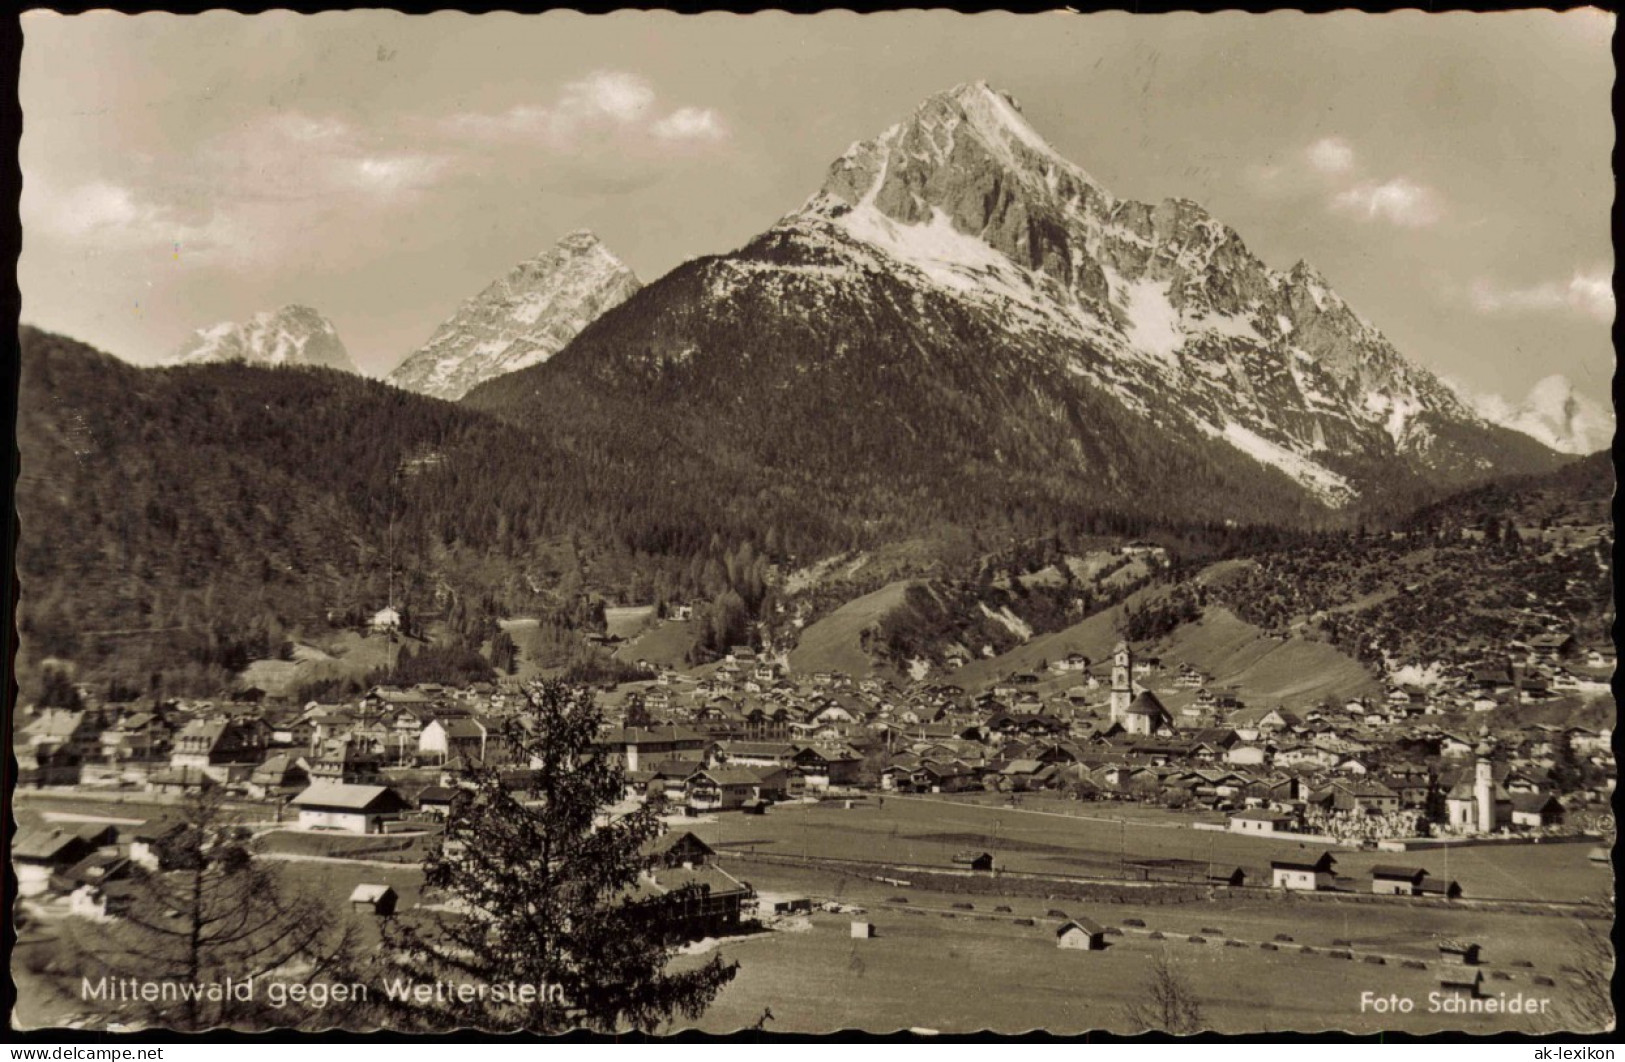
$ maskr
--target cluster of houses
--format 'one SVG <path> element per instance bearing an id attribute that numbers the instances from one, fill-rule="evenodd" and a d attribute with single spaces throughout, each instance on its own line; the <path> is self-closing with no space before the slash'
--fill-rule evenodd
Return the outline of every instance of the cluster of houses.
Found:
<path id="1" fill-rule="evenodd" d="M 23 785 L 73 785 L 175 792 L 222 784 L 254 797 L 291 794 L 318 780 L 362 784 L 381 780 L 390 769 L 427 765 L 455 767 L 466 758 L 485 758 L 492 750 L 501 718 L 522 700 L 518 687 L 483 683 L 461 689 L 424 683 L 410 688 L 376 687 L 351 703 L 278 704 L 252 695 L 226 703 L 169 701 L 149 706 L 92 703 L 88 708 L 23 709 L 14 724 L 13 743 Z"/>
<path id="2" fill-rule="evenodd" d="M 1059 790 L 1084 799 L 1124 799 L 1229 813 L 1231 830 L 1261 834 L 1316 833 L 1353 841 L 1436 833 L 1564 830 L 1576 808 L 1607 807 L 1616 774 L 1609 729 L 1532 723 L 1473 735 L 1440 727 L 1438 694 L 1397 687 L 1385 697 L 1303 707 L 1247 706 L 1232 692 L 1214 691 L 1200 670 L 1140 657 L 1121 643 L 1099 664 L 1075 652 L 1034 673 L 1011 674 L 978 694 L 947 684 L 898 685 L 834 673 L 791 676 L 780 663 L 741 646 L 698 674 L 651 668 L 657 678 L 615 690 L 604 699 L 615 724 L 600 735 L 599 748 L 625 765 L 630 797 L 687 807 L 697 812 L 764 810 L 770 803 L 858 789 L 905 792 Z M 502 722 L 522 704 L 523 688 L 509 680 L 468 686 L 377 687 L 348 703 L 289 705 L 251 696 L 226 704 L 101 705 L 24 710 L 13 727 L 20 785 L 134 786 L 165 793 L 221 785 L 237 796 L 293 805 L 308 791 L 329 792 L 333 786 L 387 788 L 405 778 L 439 781 L 424 807 L 443 804 L 443 791 L 466 763 L 507 764 Z M 1526 651 L 1545 665 L 1577 656 L 1572 639 L 1532 639 Z M 1573 761 L 1560 779 L 1554 772 L 1559 748 Z"/>
<path id="3" fill-rule="evenodd" d="M 775 802 L 867 791 L 1024 793 L 1053 789 L 1082 799 L 1133 800 L 1224 813 L 1229 832 L 1300 841 L 1300 855 L 1271 861 L 1267 883 L 1284 890 L 1343 889 L 1332 854 L 1312 841 L 1373 841 L 1424 834 L 1544 833 L 1578 828 L 1576 810 L 1607 807 L 1616 775 L 1609 730 L 1528 722 L 1471 734 L 1435 726 L 1437 694 L 1395 689 L 1385 699 L 1314 705 L 1300 711 L 1244 704 L 1195 668 L 1142 659 L 1121 643 L 1106 662 L 1072 654 L 1037 673 L 1012 675 L 977 694 L 946 684 L 897 684 L 830 673 L 791 677 L 780 664 L 742 647 L 702 675 L 659 669 L 655 680 L 620 688 L 605 698 L 612 722 L 598 735 L 597 750 L 625 767 L 628 798 L 698 813 L 766 811 Z M 383 834 L 445 815 L 464 765 L 486 764 L 525 774 L 501 737 L 504 722 L 523 703 L 523 689 L 511 682 L 468 686 L 378 687 L 346 704 L 280 705 L 266 700 L 28 709 L 17 716 L 13 742 L 23 786 L 138 787 L 165 794 L 219 786 L 239 800 L 264 800 L 276 821 L 308 831 Z M 121 842 L 111 825 L 67 823 L 25 829 L 14 841 L 13 856 L 23 897 L 53 894 L 85 918 L 114 918 L 129 903 L 138 873 L 160 869 L 161 837 L 141 835 Z M 752 907 L 755 891 L 720 868 L 704 841 L 678 829 L 653 842 L 652 865 L 631 890 L 661 931 L 687 938 L 727 931 Z M 1376 894 L 1452 897 L 1460 888 L 1417 867 L 1382 864 L 1370 868 L 1369 889 Z M 1149 880 L 1199 876 L 1218 884 L 1251 884 L 1244 869 L 1152 859 L 1124 868 Z M 386 914 L 397 898 L 369 884 L 351 897 L 353 905 Z M 1059 934 L 1062 947 L 1097 947 L 1096 927 L 1080 921 Z M 1573 653 L 1572 645 L 1530 645 L 1544 667 Z M 967 851 L 961 861 L 970 872 L 992 872 L 992 855 Z"/>
<path id="4" fill-rule="evenodd" d="M 1572 635 L 1555 631 L 1513 639 L 1496 655 L 1442 667 L 1436 680 L 1426 687 L 1398 682 L 1387 689 L 1385 699 L 1369 708 L 1372 721 L 1396 725 L 1415 715 L 1465 711 L 1486 712 L 1523 705 L 1537 705 L 1570 695 L 1598 695 L 1607 694 L 1618 657 L 1612 647 L 1581 647 Z"/>
<path id="5" fill-rule="evenodd" d="M 138 900 L 142 877 L 174 870 L 165 835 L 184 828 L 179 822 L 160 823 L 121 841 L 117 827 L 107 824 L 39 825 L 22 829 L 13 841 L 12 856 L 21 898 L 32 903 L 58 901 L 68 915 L 102 922 L 126 916 Z M 755 889 L 715 864 L 715 851 L 690 832 L 671 830 L 652 840 L 644 849 L 649 865 L 622 897 L 653 931 L 676 942 L 736 931 L 755 906 Z M 322 783 L 312 787 L 301 807 L 301 817 L 321 827 L 371 832 L 375 821 L 393 820 L 406 806 L 399 796 L 387 788 Z M 386 883 L 361 883 L 352 890 L 347 903 L 355 911 L 383 917 L 394 915 L 400 894 Z"/>

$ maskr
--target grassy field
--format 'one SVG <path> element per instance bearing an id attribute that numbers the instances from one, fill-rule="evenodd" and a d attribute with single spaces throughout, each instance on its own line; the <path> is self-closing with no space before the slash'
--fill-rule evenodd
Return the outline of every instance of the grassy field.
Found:
<path id="1" fill-rule="evenodd" d="M 254 660 L 245 671 L 239 684 L 245 688 L 257 687 L 273 695 L 291 695 L 299 686 L 327 679 L 360 678 L 374 670 L 388 666 L 392 658 L 390 644 L 386 636 L 361 634 L 346 630 L 322 639 L 320 644 L 301 644 L 296 646 L 291 661 L 273 660 Z M 416 652 L 424 642 L 417 639 L 402 639 L 396 646 L 409 646 Z"/>
<path id="2" fill-rule="evenodd" d="M 605 607 L 606 633 L 614 637 L 627 638 L 637 634 L 654 618 L 655 605 L 643 605 L 641 606 L 627 606 Z"/>
<path id="3" fill-rule="evenodd" d="M 1123 859 L 1158 858 L 1196 859 L 1227 868 L 1242 866 L 1254 884 L 1267 874 L 1270 859 L 1319 854 L 1324 848 L 1283 840 L 1190 829 L 1194 816 L 1129 805 L 1028 800 L 1023 808 L 945 799 L 888 796 L 881 808 L 878 800 L 857 801 L 850 810 L 841 802 L 777 805 L 765 816 L 720 815 L 687 827 L 709 843 L 728 849 L 831 858 L 892 861 L 948 867 L 955 852 L 973 847 L 993 851 L 1004 870 L 1079 875 L 1116 875 Z M 1447 851 L 1400 854 L 1332 849 L 1339 873 L 1353 878 L 1357 886 L 1368 887 L 1370 866 L 1376 863 L 1419 865 L 1437 876 L 1459 880 L 1467 898 L 1575 901 L 1600 896 L 1612 883 L 1608 866 L 1589 863 L 1586 844 L 1460 847 Z"/>
<path id="4" fill-rule="evenodd" d="M 1356 660 L 1325 643 L 1294 637 L 1286 641 L 1265 637 L 1261 631 L 1222 608 L 1209 608 L 1198 623 L 1184 625 L 1149 651 L 1177 664 L 1188 664 L 1215 677 L 1216 682 L 1256 702 L 1307 705 L 1379 692 L 1381 683 Z"/>
<path id="5" fill-rule="evenodd" d="M 1242 621 L 1223 608 L 1208 608 L 1200 621 L 1182 626 L 1165 639 L 1139 649 L 1140 655 L 1161 657 L 1166 678 L 1147 682 L 1172 709 L 1193 695 L 1173 688 L 1173 676 L 1180 664 L 1188 664 L 1211 675 L 1213 688 L 1233 690 L 1250 704 L 1270 704 L 1296 707 L 1375 692 L 1380 684 L 1359 662 L 1324 643 L 1293 637 L 1285 641 L 1266 636 L 1260 629 Z M 1118 639 L 1121 604 L 1058 632 L 1040 636 L 996 658 L 974 661 L 954 673 L 949 680 L 970 690 L 980 690 L 1016 671 L 1040 671 L 1040 694 L 1056 693 L 1077 682 L 1077 676 L 1047 676 L 1040 666 L 1079 652 L 1096 661 L 1107 660 Z M 1131 594 L 1125 604 L 1138 608 L 1161 592 L 1156 587 Z"/>
<path id="6" fill-rule="evenodd" d="M 1400 909 L 1374 926 L 1368 914 L 1308 904 L 1215 903 L 1139 909 L 1125 904 L 1067 911 L 1116 927 L 1137 916 L 1147 927 L 1129 927 L 1101 953 L 1062 951 L 1055 946 L 1054 901 L 976 897 L 974 913 L 950 909 L 953 897 L 786 868 L 730 864 L 758 888 L 802 892 L 864 906 L 878 937 L 854 941 L 847 930 L 853 916 L 814 914 L 807 929 L 721 944 L 721 954 L 740 963 L 740 973 L 708 1012 L 690 1026 L 718 1033 L 753 1027 L 771 1009 L 768 1031 L 829 1032 L 851 1027 L 879 1033 L 920 1026 L 951 1034 L 980 1031 L 1135 1032 L 1121 1009 L 1140 994 L 1152 958 L 1163 953 L 1192 985 L 1210 1027 L 1224 1032 L 1293 1031 L 1540 1031 L 1534 1019 L 1517 1016 L 1427 1014 L 1428 994 L 1438 989 L 1437 935 L 1459 935 L 1486 942 L 1487 975 L 1503 971 L 1508 980 L 1486 982 L 1488 990 L 1562 998 L 1561 974 L 1546 961 L 1562 920 L 1447 910 Z M 1409 1016 L 1361 1012 L 1360 993 L 1364 990 L 1413 996 L 1418 1010 Z M 1330 958 L 1332 940 L 1348 939 L 1354 959 Z M 1187 940 L 1206 927 L 1224 930 L 1200 945 Z M 1535 974 L 1554 976 L 1560 987 L 1534 986 Z M 1522 957 L 1538 962 L 1535 970 L 1510 965 Z M 1423 971 L 1400 966 L 1406 958 L 1427 964 Z M 1382 966 L 1362 961 L 1367 953 L 1385 956 Z M 885 905 L 902 891 L 910 904 Z M 1034 926 L 1015 926 L 1016 917 L 1034 918 Z M 1274 943 L 1283 930 L 1295 943 Z M 995 904 L 1012 908 L 993 916 Z"/>
<path id="7" fill-rule="evenodd" d="M 19 825 L 59 824 L 68 827 L 75 823 L 105 822 L 116 826 L 122 840 L 135 834 L 154 832 L 159 824 L 178 819 L 181 802 L 180 797 L 162 796 L 135 791 L 114 795 L 79 796 L 50 791 L 17 790 L 14 795 L 14 813 Z M 274 809 L 264 805 L 230 802 L 225 807 L 226 816 L 235 821 L 251 823 L 270 823 L 274 817 Z"/>
<path id="8" fill-rule="evenodd" d="M 616 659 L 629 663 L 642 659 L 654 664 L 685 668 L 687 655 L 697 642 L 697 625 L 691 621 L 667 620 L 618 647 L 614 654 Z"/>
<path id="9" fill-rule="evenodd" d="M 872 880 L 857 874 L 724 858 L 723 867 L 760 891 L 813 896 L 863 906 L 879 931 L 875 940 L 851 940 L 848 916 L 815 914 L 800 932 L 777 932 L 722 942 L 720 953 L 742 964 L 739 975 L 694 1027 L 717 1033 L 754 1026 L 771 1009 L 770 1032 L 825 1032 L 854 1027 L 879 1032 L 922 1026 L 948 1033 L 978 1031 L 1131 1032 L 1122 1008 L 1136 998 L 1154 956 L 1165 954 L 1191 983 L 1213 1028 L 1223 1031 L 1542 1031 L 1526 1016 L 1428 1014 L 1428 994 L 1437 990 L 1439 937 L 1468 938 L 1483 945 L 1487 990 L 1561 999 L 1573 918 L 1434 906 L 1374 905 L 1249 897 L 1183 904 L 1099 903 L 1014 896 L 952 894 Z M 776 806 L 765 818 L 727 815 L 686 825 L 727 852 L 748 848 L 872 859 L 880 855 L 935 864 L 997 827 L 1002 860 L 1048 870 L 1066 869 L 1054 861 L 1093 854 L 1110 864 L 1125 836 L 1131 857 L 1144 848 L 1189 857 L 1192 844 L 1243 845 L 1251 856 L 1272 842 L 1157 825 L 1175 818 L 1154 809 L 1121 807 L 1127 825 L 1009 808 L 889 797 L 884 808 L 836 804 Z M 1461 849 L 1450 852 L 1450 872 L 1466 881 L 1508 877 L 1509 887 L 1555 897 L 1566 875 L 1553 861 L 1584 857 L 1585 844 Z M 284 878 L 342 908 L 356 884 L 389 883 L 400 893 L 403 910 L 420 901 L 422 876 L 419 868 L 325 861 L 294 844 L 276 864 Z M 1066 952 L 1054 946 L 1060 911 L 1123 930 L 1103 953 Z M 23 811 L 126 819 L 164 811 L 158 806 L 28 797 Z M 1413 996 L 1419 1009 L 1408 1017 L 1360 1011 L 1361 991 Z M 25 976 L 21 982 L 35 1018 L 57 1009 Z M 1444 852 L 1414 858 L 1440 873 Z M 348 911 L 375 941 L 377 922 Z M 1593 882 L 1607 883 L 1608 870 L 1586 866 Z M 1325 954 L 1338 947 L 1352 951 L 1352 960 Z M 1557 986 L 1537 986 L 1534 976 L 1552 977 Z M 1404 961 L 1426 963 L 1426 970 L 1405 969 Z"/>
<path id="10" fill-rule="evenodd" d="M 857 677 L 866 677 L 877 672 L 876 664 L 861 647 L 859 639 L 862 632 L 903 603 L 904 594 L 913 580 L 899 580 L 845 604 L 803 630 L 796 646 L 790 653 L 789 664 L 792 671 L 802 674 L 824 671 L 838 671 Z"/>
<path id="11" fill-rule="evenodd" d="M 432 830 L 404 835 L 360 835 L 338 832 L 315 832 L 293 829 L 275 829 L 265 831 L 258 836 L 263 851 L 290 857 L 316 856 L 325 858 L 356 859 L 381 862 L 418 864 L 424 858 L 429 840 L 440 832 L 437 825 Z"/>

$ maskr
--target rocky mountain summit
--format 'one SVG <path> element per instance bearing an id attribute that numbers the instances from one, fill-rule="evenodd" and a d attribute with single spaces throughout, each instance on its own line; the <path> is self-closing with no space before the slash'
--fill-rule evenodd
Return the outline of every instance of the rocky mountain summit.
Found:
<path id="1" fill-rule="evenodd" d="M 636 276 L 589 231 L 581 230 L 566 235 L 551 248 L 523 262 L 462 305 L 434 333 L 424 346 L 406 358 L 386 379 L 401 388 L 454 401 L 485 381 L 546 361 L 605 311 L 623 302 L 641 286 Z"/>
<path id="2" fill-rule="evenodd" d="M 1028 124 L 1014 98 L 980 81 L 931 97 L 904 121 L 843 153 L 809 201 L 739 250 L 684 263 L 599 320 L 550 363 L 470 395 L 470 402 L 517 418 L 582 417 L 589 405 L 611 421 L 670 419 L 671 437 L 716 449 L 715 459 L 802 467 L 808 482 L 874 491 L 881 477 L 926 492 L 954 482 L 998 495 L 1021 483 L 1091 505 L 1172 508 L 1159 494 L 1177 493 L 1183 507 L 1236 519 L 1297 520 L 1414 491 L 1553 467 L 1559 455 L 1532 439 L 1491 423 L 1433 374 L 1410 363 L 1307 262 L 1275 271 L 1252 254 L 1237 233 L 1189 199 L 1147 204 L 1119 198 L 1055 150 Z"/>
<path id="3" fill-rule="evenodd" d="M 192 364 L 212 362 L 243 362 L 262 365 L 299 365 L 327 367 L 353 373 L 357 371 L 333 324 L 313 308 L 290 304 L 274 312 L 260 312 L 244 323 L 225 322 L 197 331 L 169 360 L 169 364 Z"/>
<path id="4" fill-rule="evenodd" d="M 1440 427 L 1482 427 L 1483 419 L 1448 386 L 1406 360 L 1374 326 L 1354 312 L 1313 267 L 1301 261 L 1285 272 L 1273 271 L 1249 251 L 1238 234 L 1191 200 L 1171 199 L 1154 205 L 1118 199 L 1034 132 L 1014 98 L 980 81 L 931 97 L 906 121 L 848 150 L 832 167 L 820 192 L 779 228 L 812 240 L 832 229 L 883 252 L 934 283 L 1007 314 L 1014 325 L 1070 342 L 1074 349 L 1056 351 L 1069 371 L 1104 386 L 1132 407 L 1148 407 L 1157 394 L 1175 393 L 1195 425 L 1295 479 L 1331 506 L 1357 495 L 1338 459 L 1397 455 L 1448 471 L 1488 470 L 1487 457 L 1460 450 Z"/>

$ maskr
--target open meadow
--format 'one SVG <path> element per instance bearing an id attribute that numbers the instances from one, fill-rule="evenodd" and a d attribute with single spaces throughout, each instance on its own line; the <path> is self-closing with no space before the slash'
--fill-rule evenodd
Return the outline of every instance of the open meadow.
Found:
<path id="1" fill-rule="evenodd" d="M 684 827 L 724 851 L 907 863 L 949 867 L 954 854 L 969 849 L 992 851 L 1002 869 L 1031 873 L 1116 877 L 1123 863 L 1141 859 L 1184 859 L 1208 862 L 1224 870 L 1243 867 L 1251 885 L 1267 880 L 1270 860 L 1332 851 L 1339 874 L 1353 879 L 1350 888 L 1369 889 L 1369 867 L 1378 863 L 1421 866 L 1437 877 L 1459 880 L 1465 897 L 1479 899 L 1574 901 L 1598 898 L 1613 887 L 1609 866 L 1588 862 L 1588 844 L 1462 846 L 1417 853 L 1359 851 L 1304 844 L 1284 837 L 1264 838 L 1193 829 L 1194 816 L 1126 804 L 1026 800 L 1022 808 L 955 798 L 891 796 L 861 800 L 776 805 L 765 816 L 720 815 Z"/>
<path id="2" fill-rule="evenodd" d="M 974 913 L 950 908 L 956 898 L 872 883 L 837 883 L 822 875 L 780 876 L 786 868 L 740 867 L 755 872 L 756 887 L 807 885 L 841 893 L 842 901 L 865 907 L 863 916 L 818 913 L 792 922 L 795 929 L 722 942 L 721 954 L 740 963 L 739 975 L 694 1027 L 717 1033 L 753 1027 L 771 1010 L 773 1032 L 827 1032 L 851 1027 L 879 1033 L 920 1026 L 945 1033 L 1050 1031 L 1061 1035 L 1088 1031 L 1137 1032 L 1122 1008 L 1141 996 L 1152 960 L 1163 954 L 1190 983 L 1209 1027 L 1219 1031 L 1526 1031 L 1561 1026 L 1562 973 L 1510 964 L 1548 954 L 1554 935 L 1569 930 L 1564 920 L 1449 911 L 1401 911 L 1399 918 L 1373 927 L 1366 910 L 1338 911 L 1329 906 L 1219 903 L 1144 908 L 1060 903 L 1069 913 L 1119 928 L 1130 917 L 1147 924 L 1109 937 L 1104 952 L 1071 951 L 1056 947 L 1055 902 L 976 897 Z M 1472 932 L 1493 942 L 1489 970 L 1485 991 L 1549 999 L 1547 1020 L 1521 1015 L 1428 1013 L 1429 994 L 1439 990 L 1436 936 Z M 1361 1009 L 1361 992 L 1414 998 L 1415 1010 L 1407 1016 Z M 855 916 L 877 926 L 874 939 L 852 939 L 848 928 Z M 1551 976 L 1553 986 L 1535 984 L 1536 976 Z M 906 893 L 909 905 L 884 903 Z M 1015 918 L 1033 918 L 1032 926 L 1015 925 Z M 1279 932 L 1297 941 L 1276 943 Z"/>

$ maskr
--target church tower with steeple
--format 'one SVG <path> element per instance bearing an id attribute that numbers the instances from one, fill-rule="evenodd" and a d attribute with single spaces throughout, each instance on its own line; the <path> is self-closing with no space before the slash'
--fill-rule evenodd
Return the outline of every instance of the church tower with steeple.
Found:
<path id="1" fill-rule="evenodd" d="M 1127 641 L 1119 641 L 1114 649 L 1111 677 L 1110 706 L 1110 718 L 1112 722 L 1121 722 L 1134 697 L 1132 654 Z"/>

